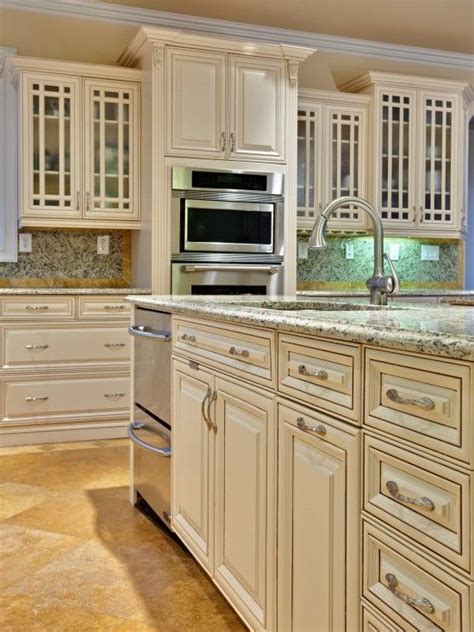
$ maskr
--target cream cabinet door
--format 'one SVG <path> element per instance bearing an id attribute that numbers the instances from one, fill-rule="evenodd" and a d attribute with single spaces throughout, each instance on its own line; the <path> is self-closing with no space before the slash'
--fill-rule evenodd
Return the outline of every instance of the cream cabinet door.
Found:
<path id="1" fill-rule="evenodd" d="M 289 632 L 339 632 L 345 630 L 357 631 L 359 616 L 359 499 L 358 443 L 360 431 L 344 431 L 345 425 L 301 407 L 280 403 L 278 407 L 279 460 L 278 578 L 278 607 L 279 629 Z"/>
<path id="2" fill-rule="evenodd" d="M 213 526 L 214 516 L 213 457 L 214 435 L 207 422 L 206 408 L 213 388 L 214 378 L 211 374 L 200 368 L 196 370 L 181 362 L 173 362 L 173 458 L 172 527 L 206 569 L 212 572 L 213 564 Z"/>
<path id="3" fill-rule="evenodd" d="M 285 158 L 285 125 L 286 65 L 284 61 L 229 55 L 229 88 L 228 92 L 230 119 L 229 128 L 229 158 L 283 162 Z"/>
<path id="4" fill-rule="evenodd" d="M 276 575 L 275 569 L 276 549 L 276 426 L 274 416 L 274 398 L 241 386 L 235 381 L 217 377 L 215 409 L 216 462 L 215 475 L 216 485 L 215 508 L 215 581 L 255 630 L 275 630 L 275 605 Z"/>
<path id="5" fill-rule="evenodd" d="M 79 218 L 82 212 L 81 181 L 80 114 L 81 80 L 76 77 L 67 77 L 59 75 L 23 72 L 21 79 L 21 105 L 22 163 L 20 167 L 21 179 L 20 192 L 21 196 L 20 211 L 21 216 L 32 218 Z"/>
<path id="6" fill-rule="evenodd" d="M 307 106 L 301 103 L 298 108 L 297 137 L 297 220 L 299 229 L 312 228 L 317 214 L 322 208 L 322 188 L 323 178 L 322 174 L 323 130 L 323 104 Z"/>
<path id="7" fill-rule="evenodd" d="M 167 106 L 167 154 L 218 158 L 224 157 L 226 149 L 226 103 L 225 92 L 226 54 L 207 53 L 194 50 L 190 51 L 170 47 L 168 53 Z"/>
<path id="8" fill-rule="evenodd" d="M 84 148 L 85 175 L 84 181 L 84 213 L 86 218 L 121 219 L 133 220 L 139 218 L 139 84 L 124 82 L 84 79 L 85 107 Z"/>

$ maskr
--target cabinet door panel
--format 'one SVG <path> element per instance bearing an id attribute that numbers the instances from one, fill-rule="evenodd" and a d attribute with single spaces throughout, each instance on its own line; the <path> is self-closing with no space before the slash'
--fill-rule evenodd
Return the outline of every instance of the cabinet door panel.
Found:
<path id="1" fill-rule="evenodd" d="M 226 58 L 225 54 L 170 49 L 168 53 L 169 57 L 168 92 L 168 123 L 167 154 L 174 155 L 223 157 L 226 143 L 225 132 L 225 76 Z"/>
<path id="2" fill-rule="evenodd" d="M 261 395 L 248 388 L 243 388 L 232 381 L 217 378 L 216 420 L 217 424 L 216 441 L 216 521 L 215 580 L 256 629 L 273 629 L 274 580 L 276 483 L 274 471 L 275 423 L 273 415 L 273 397 Z"/>
<path id="3" fill-rule="evenodd" d="M 21 171 L 23 181 L 21 186 L 22 198 L 22 215 L 26 217 L 65 217 L 73 219 L 80 217 L 82 212 L 79 131 L 80 79 L 35 73 L 22 73 L 22 101 L 24 105 L 22 120 L 23 151 Z"/>
<path id="4" fill-rule="evenodd" d="M 284 139 L 285 123 L 284 117 L 285 107 L 286 72 L 285 62 L 235 56 L 230 56 L 230 85 L 228 93 L 230 101 L 230 158 L 242 158 L 270 161 L 283 161 L 285 157 Z"/>
<path id="5" fill-rule="evenodd" d="M 172 521 L 173 527 L 193 553 L 208 570 L 212 570 L 213 549 L 212 545 L 213 531 L 213 478 L 211 474 L 213 470 L 213 438 L 203 415 L 203 401 L 213 385 L 213 376 L 205 371 L 189 369 L 184 363 L 174 362 L 173 367 L 173 468 Z"/>

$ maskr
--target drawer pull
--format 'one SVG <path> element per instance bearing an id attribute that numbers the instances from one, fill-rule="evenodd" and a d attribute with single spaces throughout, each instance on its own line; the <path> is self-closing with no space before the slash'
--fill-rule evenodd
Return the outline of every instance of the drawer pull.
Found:
<path id="1" fill-rule="evenodd" d="M 419 399 L 415 399 L 405 398 L 399 395 L 398 391 L 395 389 L 390 389 L 386 391 L 386 396 L 392 401 L 401 404 L 407 405 L 411 405 L 415 406 L 424 410 L 433 410 L 435 407 L 435 403 L 431 398 L 427 397 L 423 397 Z"/>
<path id="2" fill-rule="evenodd" d="M 47 311 L 49 308 L 49 306 L 47 305 L 27 305 L 26 308 L 27 311 Z"/>
<path id="3" fill-rule="evenodd" d="M 112 399 L 117 399 L 121 398 L 125 396 L 125 393 L 123 392 L 119 393 L 108 393 L 104 394 L 104 397 Z"/>
<path id="4" fill-rule="evenodd" d="M 126 309 L 126 305 L 104 305 L 104 310 L 111 311 L 117 311 Z"/>
<path id="5" fill-rule="evenodd" d="M 235 347 L 231 346 L 229 350 L 230 355 L 245 357 L 243 358 L 248 358 L 250 354 L 249 355 L 249 351 L 245 349 L 239 350 Z"/>
<path id="6" fill-rule="evenodd" d="M 104 347 L 109 348 L 122 348 L 126 346 L 126 343 L 104 343 Z"/>
<path id="7" fill-rule="evenodd" d="M 326 429 L 324 425 L 320 424 L 317 426 L 313 426 L 307 425 L 303 417 L 297 417 L 297 424 L 298 428 L 304 431 L 308 432 L 312 432 L 322 436 L 326 435 Z"/>
<path id="8" fill-rule="evenodd" d="M 189 335 L 185 333 L 181 336 L 181 340 L 193 343 L 197 342 L 196 341 L 196 336 L 194 335 Z"/>
<path id="9" fill-rule="evenodd" d="M 47 396 L 26 396 L 25 399 L 25 401 L 30 402 L 42 401 L 46 401 L 50 398 Z"/>
<path id="10" fill-rule="evenodd" d="M 406 595 L 402 592 L 397 589 L 398 581 L 395 575 L 391 573 L 384 575 L 389 589 L 394 595 L 405 603 L 413 607 L 424 611 L 432 615 L 435 611 L 433 604 L 426 598 L 421 598 L 415 599 Z"/>
<path id="11" fill-rule="evenodd" d="M 208 417 L 206 414 L 206 401 L 211 398 L 212 392 L 211 388 L 209 385 L 206 394 L 203 399 L 201 403 L 201 409 L 202 415 L 207 425 L 209 430 L 213 429 L 212 428 L 212 421 Z"/>
<path id="12" fill-rule="evenodd" d="M 416 498 L 412 498 L 399 493 L 398 486 L 396 482 L 391 480 L 386 482 L 386 487 L 393 498 L 401 502 L 418 506 L 422 507 L 429 511 L 433 511 L 435 507 L 434 503 L 430 499 L 426 497 Z"/>
<path id="13" fill-rule="evenodd" d="M 313 372 L 308 370 L 306 366 L 302 364 L 298 366 L 298 373 L 302 375 L 307 376 L 315 377 L 322 380 L 327 380 L 328 378 L 328 374 L 325 370 L 321 369 Z"/>
<path id="14" fill-rule="evenodd" d="M 25 345 L 25 349 L 30 350 L 45 350 L 49 348 L 49 345 L 47 344 L 40 344 L 36 345 L 32 344 L 27 344 L 29 345 Z"/>

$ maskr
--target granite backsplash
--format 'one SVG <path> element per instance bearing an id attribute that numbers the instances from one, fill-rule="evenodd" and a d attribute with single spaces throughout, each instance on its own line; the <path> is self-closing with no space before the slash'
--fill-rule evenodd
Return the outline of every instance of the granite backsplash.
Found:
<path id="1" fill-rule="evenodd" d="M 0 287 L 95 287 L 99 288 L 110 287 L 129 287 L 131 283 L 131 237 L 129 231 L 115 230 L 71 229 L 26 229 L 20 232 L 32 233 L 32 253 L 18 253 L 18 261 L 14 263 L 0 263 Z M 110 235 L 110 250 L 108 255 L 97 255 L 97 235 Z"/>
<path id="2" fill-rule="evenodd" d="M 299 290 L 339 290 L 365 288 L 365 282 L 373 272 L 373 236 L 346 236 L 328 235 L 326 249 L 319 251 L 310 251 L 307 258 L 298 258 L 297 277 Z M 391 244 L 398 244 L 400 248 L 399 259 L 394 264 L 399 274 L 403 289 L 422 289 L 426 288 L 449 289 L 461 289 L 463 285 L 464 246 L 462 241 L 425 238 L 387 237 L 384 242 L 387 253 Z M 439 246 L 439 261 L 421 261 L 421 248 L 422 244 Z M 354 259 L 346 259 L 346 244 L 352 244 L 354 251 Z M 299 252 L 308 239 L 308 235 L 298 235 Z"/>

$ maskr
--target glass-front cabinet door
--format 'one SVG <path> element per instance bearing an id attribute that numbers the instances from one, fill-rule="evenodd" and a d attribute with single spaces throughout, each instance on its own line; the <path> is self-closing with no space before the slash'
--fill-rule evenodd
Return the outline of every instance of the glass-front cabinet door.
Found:
<path id="1" fill-rule="evenodd" d="M 81 216 L 80 146 L 79 131 L 80 78 L 62 78 L 58 76 L 25 73 L 22 77 L 23 107 L 27 111 L 22 113 L 23 162 L 22 175 L 22 214 L 31 217 L 70 217 L 72 220 Z"/>
<path id="2" fill-rule="evenodd" d="M 311 228 L 319 211 L 319 206 L 322 202 L 321 188 L 322 184 L 321 163 L 322 139 L 321 121 L 322 117 L 322 106 L 305 107 L 301 105 L 298 109 L 297 138 L 297 218 L 298 228 Z"/>
<path id="3" fill-rule="evenodd" d="M 85 131 L 85 173 L 84 204 L 85 217 L 107 219 L 135 219 L 139 217 L 138 198 L 138 164 L 139 156 L 138 137 L 138 123 L 139 93 L 138 85 L 121 82 L 94 81 L 86 79 L 84 83 L 86 106 Z"/>

